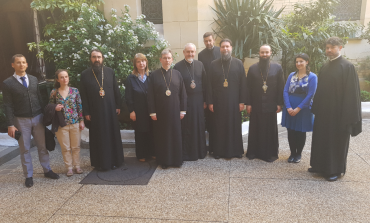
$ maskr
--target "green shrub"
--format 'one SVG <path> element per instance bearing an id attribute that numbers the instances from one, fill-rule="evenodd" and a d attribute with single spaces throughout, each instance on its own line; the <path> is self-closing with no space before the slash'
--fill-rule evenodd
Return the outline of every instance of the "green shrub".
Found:
<path id="1" fill-rule="evenodd" d="M 370 92 L 363 90 L 361 92 L 361 100 L 362 102 L 366 102 L 370 101 Z"/>

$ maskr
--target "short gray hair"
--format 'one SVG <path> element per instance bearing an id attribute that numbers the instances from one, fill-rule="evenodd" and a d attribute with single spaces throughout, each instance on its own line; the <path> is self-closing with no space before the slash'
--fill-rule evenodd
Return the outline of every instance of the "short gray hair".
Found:
<path id="1" fill-rule="evenodd" d="M 164 55 L 165 55 L 170 53 L 172 57 L 172 53 L 171 49 L 167 48 L 168 49 L 164 49 L 161 53 L 161 58 L 163 54 Z"/>
<path id="2" fill-rule="evenodd" d="M 194 48 L 196 52 L 196 48 L 195 44 L 191 43 L 186 43 L 184 47 L 184 51 L 187 47 L 191 46 L 194 47 Z"/>

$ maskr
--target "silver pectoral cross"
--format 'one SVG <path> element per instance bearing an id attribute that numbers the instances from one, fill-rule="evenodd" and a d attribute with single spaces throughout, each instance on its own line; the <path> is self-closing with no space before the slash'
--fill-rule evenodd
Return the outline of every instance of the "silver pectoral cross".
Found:
<path id="1" fill-rule="evenodd" d="M 266 81 L 264 81 L 264 86 L 263 84 L 262 88 L 264 91 L 265 94 L 268 88 L 267 84 L 266 86 Z"/>

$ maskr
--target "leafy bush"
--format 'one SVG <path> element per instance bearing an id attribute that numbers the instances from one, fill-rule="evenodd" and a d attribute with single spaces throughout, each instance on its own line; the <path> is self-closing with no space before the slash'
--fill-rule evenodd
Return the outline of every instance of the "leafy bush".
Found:
<path id="1" fill-rule="evenodd" d="M 244 122 L 249 121 L 249 115 L 246 110 L 244 110 L 241 112 L 242 120 L 242 124 Z"/>
<path id="2" fill-rule="evenodd" d="M 343 21 L 339 22 L 335 22 L 332 14 L 338 1 L 336 0 L 319 0 L 312 2 L 303 4 L 299 3 L 294 4 L 294 11 L 282 18 L 285 24 L 285 35 L 292 40 L 294 44 L 291 46 L 283 46 L 282 59 L 282 64 L 285 74 L 287 75 L 296 69 L 294 60 L 294 56 L 299 53 L 305 53 L 310 56 L 310 63 L 311 71 L 317 74 L 322 65 L 326 61 L 325 50 L 325 40 L 331 36 L 337 36 L 343 39 L 346 44 L 348 37 L 362 29 L 363 28 L 355 23 Z"/>
<path id="3" fill-rule="evenodd" d="M 366 102 L 370 101 L 370 92 L 362 90 L 361 93 L 361 100 L 362 102 Z"/>
<path id="4" fill-rule="evenodd" d="M 216 8 L 212 8 L 218 18 L 214 19 L 214 20 L 218 27 L 214 32 L 222 38 L 228 38 L 232 40 L 234 46 L 233 48 L 233 52 L 236 57 L 242 60 L 246 57 L 251 57 L 252 54 L 258 54 L 260 46 L 263 44 L 270 44 L 275 54 L 279 51 L 282 45 L 288 45 L 281 31 L 284 28 L 279 17 L 284 8 L 275 11 L 272 6 L 274 0 L 265 0 L 261 2 L 260 0 L 214 0 Z"/>
<path id="5" fill-rule="evenodd" d="M 28 44 L 30 50 L 35 50 L 39 48 L 38 56 L 46 60 L 54 62 L 57 69 L 61 68 L 70 70 L 69 71 L 71 85 L 77 87 L 80 73 L 90 66 L 89 53 L 93 48 L 97 48 L 101 50 L 105 58 L 104 65 L 113 68 L 115 71 L 117 80 L 123 93 L 123 84 L 126 78 L 133 70 L 132 61 L 135 54 L 140 52 L 146 55 L 149 61 L 150 69 L 156 67 L 160 53 L 164 48 L 168 47 L 167 41 L 159 38 L 159 33 L 154 29 L 154 24 L 145 20 L 145 16 L 140 14 L 134 22 L 129 14 L 129 6 L 125 5 L 125 9 L 119 17 L 113 8 L 111 14 L 111 21 L 107 20 L 102 13 L 97 10 L 95 6 L 89 6 L 83 2 L 78 18 L 69 20 L 64 19 L 56 23 L 47 25 L 44 29 L 44 34 L 48 40 L 42 41 L 37 45 L 35 42 Z"/>

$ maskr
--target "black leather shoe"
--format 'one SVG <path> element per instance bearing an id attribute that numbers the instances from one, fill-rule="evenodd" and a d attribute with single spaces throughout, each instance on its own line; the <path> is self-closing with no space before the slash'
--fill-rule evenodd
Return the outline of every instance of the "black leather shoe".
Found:
<path id="1" fill-rule="evenodd" d="M 255 158 L 255 156 L 250 156 L 244 155 L 250 160 L 256 159 Z"/>
<path id="2" fill-rule="evenodd" d="M 339 176 L 337 175 L 332 175 L 327 177 L 326 176 L 326 180 L 332 182 L 338 180 Z"/>
<path id="3" fill-rule="evenodd" d="M 169 167 L 166 165 L 161 165 L 162 169 L 167 169 Z"/>
<path id="4" fill-rule="evenodd" d="M 214 156 L 215 159 L 220 159 L 220 156 Z"/>
<path id="5" fill-rule="evenodd" d="M 59 179 L 60 178 L 58 174 L 54 173 L 51 169 L 49 172 L 45 173 L 44 174 L 45 177 L 52 179 Z"/>
<path id="6" fill-rule="evenodd" d="M 288 159 L 288 163 L 292 163 L 294 160 L 294 156 L 292 155 L 290 155 Z"/>
<path id="7" fill-rule="evenodd" d="M 301 155 L 296 155 L 298 156 L 294 157 L 293 162 L 294 163 L 299 163 L 301 160 Z"/>
<path id="8" fill-rule="evenodd" d="M 318 171 L 314 169 L 311 167 L 312 168 L 308 168 L 308 172 L 313 173 L 318 173 Z"/>
<path id="9" fill-rule="evenodd" d="M 238 158 L 242 158 L 242 155 L 237 155 L 239 156 L 235 156 Z"/>
<path id="10" fill-rule="evenodd" d="M 25 182 L 25 186 L 29 188 L 33 186 L 33 178 L 31 177 L 27 178 L 26 178 Z"/>
<path id="11" fill-rule="evenodd" d="M 117 166 L 112 166 L 111 169 L 114 170 L 118 168 Z"/>

